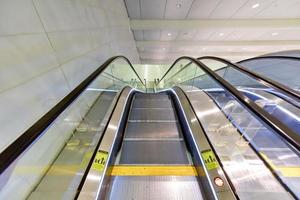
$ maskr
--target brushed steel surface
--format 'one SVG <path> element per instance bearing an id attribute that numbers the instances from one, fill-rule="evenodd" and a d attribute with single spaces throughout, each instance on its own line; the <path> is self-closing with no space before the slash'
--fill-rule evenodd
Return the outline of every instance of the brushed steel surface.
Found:
<path id="1" fill-rule="evenodd" d="M 125 133 L 125 138 L 175 138 L 182 137 L 180 132 L 179 129 L 179 124 L 175 122 L 139 122 L 137 123 L 133 122 L 129 122 L 131 123 L 127 123 L 127 127 Z"/>
<path id="2" fill-rule="evenodd" d="M 175 114 L 173 109 L 165 108 L 167 109 L 140 109 L 132 108 L 130 112 L 129 119 L 130 120 L 174 120 L 176 119 Z"/>
<path id="3" fill-rule="evenodd" d="M 104 199 L 117 200 L 121 199 L 124 200 L 188 200 L 201 200 L 203 199 L 199 185 L 196 177 L 192 176 L 137 176 L 133 177 L 123 176 L 119 176 L 115 177 L 112 177 L 111 183 L 108 190 L 114 192 L 108 192 Z"/>
<path id="4" fill-rule="evenodd" d="M 133 102 L 132 108 L 157 108 L 172 108 L 172 106 L 171 101 L 167 100 L 161 101 L 161 99 L 150 99 L 152 100 L 144 99 L 137 99 L 135 98 Z"/>
<path id="5" fill-rule="evenodd" d="M 187 156 L 186 149 L 184 142 L 176 141 L 124 141 L 121 151 L 121 155 L 120 159 L 119 164 L 173 164 L 190 164 Z"/>
<path id="6" fill-rule="evenodd" d="M 242 136 L 209 96 L 202 91 L 198 90 L 187 93 L 197 114 L 197 116 L 203 125 L 205 130 L 219 157 L 223 165 L 225 170 L 233 184 L 240 199 L 293 199 L 289 193 L 285 189 L 278 181 L 260 159 L 248 143 Z M 217 99 L 220 100 L 225 101 L 224 96 L 222 96 Z M 227 105 L 227 108 L 232 108 L 232 105 Z M 242 111 L 244 108 L 238 108 L 238 111 Z M 244 116 L 239 116 L 240 118 Z"/>
<path id="7" fill-rule="evenodd" d="M 167 95 L 147 94 L 138 94 L 134 96 L 133 101 L 124 135 L 124 139 L 115 163 L 123 166 L 126 165 L 128 167 L 136 165 L 142 166 L 149 165 L 154 166 L 187 165 L 191 164 L 185 144 L 180 132 L 181 127 L 176 121 L 176 115 L 169 97 Z M 101 199 L 202 199 L 202 194 L 198 180 L 195 176 L 186 177 L 182 176 L 178 177 L 174 176 L 163 177 L 159 175 L 149 177 L 144 175 L 142 176 L 133 176 L 127 177 L 123 175 L 115 177 L 108 177 L 107 181 L 103 184 L 103 189 L 101 193 Z M 150 103 L 145 107 L 134 103 L 140 99 L 145 100 Z M 159 107 L 160 101 L 157 101 L 157 98 L 161 99 L 164 105 L 169 105 L 167 109 Z M 153 107 L 149 109 L 148 107 Z"/>
<path id="8" fill-rule="evenodd" d="M 131 87 L 126 87 L 120 95 L 119 99 L 115 108 L 103 137 L 100 145 L 97 151 L 106 151 L 109 155 L 103 171 L 99 171 L 92 168 L 90 168 L 85 181 L 79 194 L 78 199 L 86 200 L 87 199 L 96 199 L 100 193 L 102 184 L 105 178 L 105 173 L 111 157 L 114 152 L 114 146 L 121 130 L 119 130 L 122 122 L 122 118 L 125 111 L 128 100 L 134 89 L 130 88 Z"/>
<path id="9" fill-rule="evenodd" d="M 159 93 L 151 94 L 153 93 L 138 93 L 136 94 L 135 95 L 135 99 L 147 99 L 149 100 L 154 99 L 155 101 L 159 99 L 160 100 L 167 100 L 167 101 L 169 100 L 169 96 L 167 94 L 161 93 L 157 94 Z"/>
<path id="10" fill-rule="evenodd" d="M 208 199 L 221 199 L 232 200 L 236 199 L 236 198 L 226 178 L 223 170 L 220 166 L 220 164 L 217 160 L 218 166 L 213 169 L 209 169 L 206 165 L 203 157 L 201 152 L 208 151 L 212 151 L 212 148 L 198 120 L 196 115 L 184 93 L 179 87 L 174 87 L 171 91 L 173 92 L 175 101 L 178 107 L 179 113 L 179 118 L 181 121 L 183 126 L 187 129 L 185 132 L 185 137 L 193 158 L 194 165 L 196 165 L 198 169 L 198 173 L 200 176 L 200 181 L 203 188 L 203 192 Z M 221 186 L 217 186 L 214 182 L 214 178 L 218 177 L 222 179 L 224 184 Z"/>

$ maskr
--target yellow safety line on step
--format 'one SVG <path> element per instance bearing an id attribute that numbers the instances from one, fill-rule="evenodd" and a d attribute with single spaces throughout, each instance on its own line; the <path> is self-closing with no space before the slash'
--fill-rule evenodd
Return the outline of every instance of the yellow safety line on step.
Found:
<path id="1" fill-rule="evenodd" d="M 260 152 L 261 155 L 265 160 L 271 167 L 274 171 L 278 171 L 282 173 L 281 174 L 285 177 L 300 177 L 300 167 L 296 166 L 275 166 L 273 163 L 264 153 Z"/>
<path id="2" fill-rule="evenodd" d="M 108 173 L 112 176 L 197 176 L 197 172 L 195 167 L 193 166 L 176 166 L 173 165 L 169 166 L 165 166 L 141 165 L 143 166 L 137 165 L 118 165 L 114 166 L 111 166 L 108 171 Z"/>

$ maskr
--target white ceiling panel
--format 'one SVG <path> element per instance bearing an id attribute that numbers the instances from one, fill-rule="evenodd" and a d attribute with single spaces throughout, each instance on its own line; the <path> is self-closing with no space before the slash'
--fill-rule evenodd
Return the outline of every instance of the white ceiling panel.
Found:
<path id="1" fill-rule="evenodd" d="M 160 34 L 161 36 L 160 30 L 144 30 L 144 34 L 143 37 L 144 35 L 144 40 L 160 40 Z"/>
<path id="2" fill-rule="evenodd" d="M 198 32 L 197 30 L 186 30 L 184 31 L 180 31 L 177 37 L 177 40 L 195 40 L 196 38 L 196 36 Z"/>
<path id="3" fill-rule="evenodd" d="M 163 41 L 169 41 L 176 40 L 178 33 L 178 31 L 176 30 L 163 30 L 162 29 L 161 34 L 160 40 Z"/>
<path id="4" fill-rule="evenodd" d="M 168 0 L 167 2 L 165 15 L 165 19 L 185 19 L 191 7 L 193 0 Z"/>
<path id="5" fill-rule="evenodd" d="M 274 0 L 250 0 L 240 8 L 232 17 L 232 18 L 237 19 L 243 19 L 247 18 L 247 19 L 251 18 L 270 6 Z"/>
<path id="6" fill-rule="evenodd" d="M 134 35 L 134 39 L 137 41 L 142 41 L 143 39 L 143 31 L 141 30 L 135 30 L 133 31 Z"/>
<path id="7" fill-rule="evenodd" d="M 215 31 L 210 29 L 205 29 L 207 30 L 199 30 L 196 35 L 195 38 L 195 40 L 207 40 L 211 35 L 215 33 Z"/>
<path id="8" fill-rule="evenodd" d="M 132 19 L 140 19 L 141 15 L 139 14 L 141 14 L 140 7 L 140 0 L 125 0 L 125 4 L 127 9 L 129 18 Z"/>
<path id="9" fill-rule="evenodd" d="M 125 0 L 130 19 L 139 19 L 142 28 L 136 28 L 132 22 L 132 28 L 140 56 L 142 61 L 147 61 L 147 63 L 160 63 L 172 61 L 179 56 L 184 55 L 196 56 L 207 55 L 212 55 L 224 57 L 228 59 L 235 60 L 271 52 L 286 50 L 299 49 L 300 33 L 299 19 L 300 17 L 300 0 Z M 213 19 L 220 19 L 222 23 L 213 23 L 219 20 L 208 21 Z M 273 21 L 261 20 L 259 19 L 278 19 Z M 193 26 L 184 26 L 193 23 Z M 235 18 L 235 22 L 229 21 Z M 165 24 L 160 27 L 159 24 Z"/>
<path id="10" fill-rule="evenodd" d="M 275 0 L 271 5 L 255 16 L 255 18 L 269 18 L 273 19 L 292 18 L 300 18 L 300 0 Z"/>
<path id="11" fill-rule="evenodd" d="M 194 3 L 193 3 L 187 18 L 190 19 L 197 19 L 208 18 L 213 10 L 214 10 L 220 1 L 221 0 L 195 0 Z"/>
<path id="12" fill-rule="evenodd" d="M 144 19 L 163 19 L 165 10 L 166 2 L 166 0 L 140 0 L 141 6 L 141 18 Z"/>
<path id="13" fill-rule="evenodd" d="M 234 15 L 247 1 L 248 0 L 222 0 L 218 5 L 215 10 L 211 13 L 210 18 L 215 19 L 228 19 Z"/>
<path id="14" fill-rule="evenodd" d="M 217 29 L 208 39 L 208 40 L 219 41 L 225 41 L 229 39 L 226 39 L 230 36 L 233 31 L 232 29 Z"/>
<path id="15" fill-rule="evenodd" d="M 251 40 L 256 40 L 262 36 L 267 30 L 265 29 L 255 30 L 251 29 L 247 29 L 237 30 L 237 29 L 231 32 L 229 37 L 227 38 L 230 40 L 242 40 L 246 41 Z"/>
<path id="16" fill-rule="evenodd" d="M 287 40 L 287 37 L 290 40 L 300 40 L 300 29 L 297 29 L 293 30 L 279 30 L 271 31 L 269 30 L 264 32 L 258 39 L 265 40 Z"/>

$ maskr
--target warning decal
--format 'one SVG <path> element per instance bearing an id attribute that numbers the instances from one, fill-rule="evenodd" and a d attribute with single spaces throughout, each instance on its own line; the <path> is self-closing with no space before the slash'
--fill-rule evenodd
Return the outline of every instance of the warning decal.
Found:
<path id="1" fill-rule="evenodd" d="M 202 151 L 201 153 L 203 160 L 204 158 L 205 165 L 208 171 L 209 170 L 215 169 L 219 167 L 217 160 L 213 152 L 211 151 L 213 150 L 204 150 L 206 151 Z"/>
<path id="2" fill-rule="evenodd" d="M 95 157 L 94 161 L 92 165 L 92 169 L 96 170 L 100 172 L 103 171 L 108 157 L 108 152 L 99 150 L 98 151 Z"/>

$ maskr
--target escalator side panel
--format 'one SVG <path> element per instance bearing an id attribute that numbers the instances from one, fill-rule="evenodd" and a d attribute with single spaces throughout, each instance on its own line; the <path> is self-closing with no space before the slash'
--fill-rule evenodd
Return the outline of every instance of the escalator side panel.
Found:
<path id="1" fill-rule="evenodd" d="M 237 130 L 226 117 L 209 96 L 200 90 L 195 90 L 192 92 L 187 92 L 196 113 L 216 151 L 223 165 L 225 170 L 233 184 L 239 197 L 242 199 L 268 199 L 270 196 L 273 199 L 292 199 L 289 193 L 282 186 L 249 145 L 247 141 L 243 138 Z M 227 108 L 234 109 L 232 104 L 228 104 Z M 236 168 L 237 163 L 239 163 L 239 168 Z M 247 127 L 250 129 L 256 127 Z"/>

